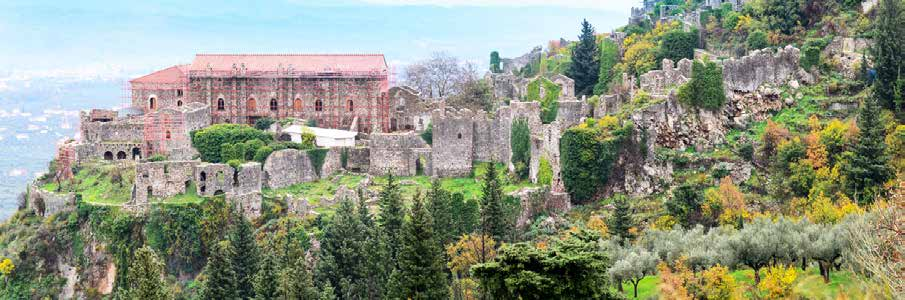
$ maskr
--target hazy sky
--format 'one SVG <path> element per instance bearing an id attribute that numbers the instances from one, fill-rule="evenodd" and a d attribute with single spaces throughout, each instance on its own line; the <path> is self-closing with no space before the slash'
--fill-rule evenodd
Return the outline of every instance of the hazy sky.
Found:
<path id="1" fill-rule="evenodd" d="M 182 0 L 160 1 L 34 1 L 4 0 L 0 5 L 0 39 L 5 45 L 0 48 L 0 77 L 83 76 L 134 75 L 179 63 L 188 63 L 196 53 L 384 53 L 391 64 L 400 65 L 426 57 L 436 51 L 446 51 L 456 56 L 485 64 L 490 51 L 498 49 L 503 57 L 517 56 L 549 40 L 561 37 L 574 40 L 578 34 L 582 18 L 587 18 L 601 33 L 625 24 L 634 1 L 606 0 L 352 0 L 324 1 L 285 0 L 281 1 L 192 1 Z"/>

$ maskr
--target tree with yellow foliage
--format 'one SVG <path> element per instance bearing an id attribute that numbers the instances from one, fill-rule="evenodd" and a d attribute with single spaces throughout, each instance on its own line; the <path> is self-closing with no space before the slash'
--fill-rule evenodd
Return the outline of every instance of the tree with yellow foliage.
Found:
<path id="1" fill-rule="evenodd" d="M 729 300 L 740 299 L 741 297 L 737 290 L 738 285 L 733 277 L 729 273 L 729 269 L 718 264 L 701 272 L 701 276 L 703 281 L 703 298 L 710 300 Z"/>
<path id="2" fill-rule="evenodd" d="M 474 265 L 490 261 L 496 257 L 495 242 L 491 237 L 485 235 L 482 239 L 479 235 L 468 234 L 460 237 L 458 241 L 447 246 L 446 251 L 449 262 L 446 264 L 454 276 L 452 290 L 456 299 L 475 299 L 479 298 L 477 294 L 478 288 L 477 282 L 471 277 L 470 270 Z"/>
<path id="3" fill-rule="evenodd" d="M 13 271 L 15 270 L 15 266 L 10 258 L 3 258 L 0 262 L 0 275 L 2 275 L 4 279 L 8 278 Z"/>
<path id="4" fill-rule="evenodd" d="M 601 216 L 597 215 L 592 215 L 588 220 L 586 224 L 587 228 L 591 230 L 599 233 L 604 238 L 608 236 L 608 229 L 607 225 L 605 221 Z"/>
<path id="5" fill-rule="evenodd" d="M 794 283 L 798 275 L 796 270 L 793 266 L 778 265 L 769 268 L 765 271 L 765 275 L 758 285 L 758 288 L 765 294 L 765 298 L 770 299 L 784 299 L 792 296 Z"/>
<path id="6" fill-rule="evenodd" d="M 751 215 L 748 211 L 744 195 L 728 176 L 720 180 L 720 184 L 718 188 L 714 188 L 708 189 L 705 193 L 705 204 L 702 208 L 705 216 L 709 216 L 712 218 L 716 218 L 721 225 L 730 225 L 740 229 L 746 221 L 751 220 Z"/>
<path id="7" fill-rule="evenodd" d="M 663 299 L 686 300 L 690 300 L 694 298 L 685 286 L 686 283 L 691 281 L 694 277 L 694 274 L 684 265 L 684 257 L 676 261 L 675 267 L 670 267 L 666 262 L 660 262 L 657 267 L 660 278 L 660 282 L 658 285 L 660 295 Z"/>

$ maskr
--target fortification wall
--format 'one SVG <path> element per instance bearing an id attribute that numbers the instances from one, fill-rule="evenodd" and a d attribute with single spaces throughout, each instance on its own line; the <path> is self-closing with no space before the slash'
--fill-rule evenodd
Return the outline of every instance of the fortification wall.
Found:
<path id="1" fill-rule="evenodd" d="M 137 160 L 142 158 L 142 154 L 141 150 L 142 144 L 140 141 L 135 141 L 131 142 L 115 142 L 93 143 L 79 143 L 74 146 L 76 156 L 78 161 L 93 159 L 120 160 L 128 159 Z"/>
<path id="2" fill-rule="evenodd" d="M 164 162 L 154 162 L 140 163 L 135 166 L 136 174 L 133 186 L 133 201 L 137 203 L 148 203 L 151 197 L 155 197 L 164 198 L 186 193 L 187 190 L 191 185 L 194 179 L 195 167 L 199 163 L 195 161 L 166 161 Z"/>
<path id="3" fill-rule="evenodd" d="M 370 148 L 364 147 L 356 147 L 352 148 L 348 148 L 348 157 L 346 165 L 346 169 L 353 172 L 367 172 L 370 167 Z"/>
<path id="4" fill-rule="evenodd" d="M 82 141 L 91 143 L 110 142 L 129 142 L 134 141 L 139 142 L 143 140 L 143 123 L 141 119 L 137 118 L 123 118 L 107 122 L 91 121 L 87 112 L 80 112 L 80 133 Z"/>
<path id="5" fill-rule="evenodd" d="M 566 126 L 569 126 L 577 124 L 584 118 L 590 114 L 590 106 L 585 101 L 575 100 L 559 100 L 556 120 Z"/>
<path id="6" fill-rule="evenodd" d="M 75 193 L 66 193 L 60 194 L 48 191 L 45 190 L 31 183 L 27 188 L 27 201 L 28 209 L 34 211 L 35 215 L 45 217 L 53 215 L 62 211 L 74 208 L 75 204 Z"/>
<path id="7" fill-rule="evenodd" d="M 482 161 L 487 162 L 497 160 L 498 156 L 495 150 L 495 144 L 502 142 L 496 138 L 500 135 L 496 132 L 497 120 L 489 117 L 482 113 L 480 113 L 474 117 L 473 148 L 473 159 L 476 161 Z"/>
<path id="8" fill-rule="evenodd" d="M 202 196 L 212 196 L 227 193 L 225 192 L 231 191 L 235 181 L 235 174 L 233 168 L 226 164 L 201 163 L 196 166 L 196 176 L 197 180 L 198 194 Z"/>
<path id="9" fill-rule="evenodd" d="M 807 77 L 811 77 L 799 67 L 800 50 L 790 45 L 775 51 L 769 49 L 757 50 L 744 57 L 737 59 L 731 58 L 723 62 L 723 77 L 725 86 L 728 90 L 738 92 L 755 92 L 762 84 L 786 85 L 790 80 L 801 79 L 808 82 Z"/>

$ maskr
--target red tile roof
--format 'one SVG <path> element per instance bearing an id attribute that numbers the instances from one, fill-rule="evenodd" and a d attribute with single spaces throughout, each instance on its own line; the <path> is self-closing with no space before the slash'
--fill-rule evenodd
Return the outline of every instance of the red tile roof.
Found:
<path id="1" fill-rule="evenodd" d="M 157 71 L 147 75 L 131 80 L 130 79 L 130 83 L 178 83 L 185 78 L 189 65 L 177 65 L 161 70 Z"/>
<path id="2" fill-rule="evenodd" d="M 276 71 L 285 70 L 291 67 L 291 71 L 300 72 L 385 72 L 387 67 L 384 55 L 380 54 L 197 54 L 189 69 L 191 71 L 206 71 L 210 69 L 214 71 L 232 71 L 234 67 L 241 68 L 244 63 L 246 71 Z"/>

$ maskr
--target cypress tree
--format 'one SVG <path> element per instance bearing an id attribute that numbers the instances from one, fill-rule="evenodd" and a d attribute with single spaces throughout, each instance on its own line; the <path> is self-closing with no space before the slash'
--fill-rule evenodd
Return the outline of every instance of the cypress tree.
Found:
<path id="1" fill-rule="evenodd" d="M 506 231 L 504 215 L 502 203 L 502 192 L 496 168 L 495 163 L 488 163 L 483 185 L 482 192 L 483 192 L 481 206 L 480 220 L 481 231 L 483 236 L 489 236 L 498 241 L 502 241 Z"/>
<path id="2" fill-rule="evenodd" d="M 278 260 L 274 254 L 268 251 L 261 258 L 258 270 L 254 277 L 253 282 L 255 293 L 255 299 L 261 300 L 277 298 L 277 283 L 278 267 L 277 269 Z"/>
<path id="3" fill-rule="evenodd" d="M 409 220 L 403 225 L 402 246 L 398 257 L 399 267 L 393 274 L 393 297 L 404 299 L 445 299 L 449 298 L 448 284 L 443 251 L 433 230 L 433 220 L 429 211 L 425 206 L 420 196 L 416 195 L 413 200 L 413 204 Z"/>
<path id="4" fill-rule="evenodd" d="M 234 248 L 232 263 L 235 271 L 237 282 L 237 292 L 239 297 L 243 299 L 250 299 L 254 297 L 254 292 L 253 277 L 257 273 L 258 265 L 258 248 L 253 236 L 253 229 L 251 224 L 241 213 L 237 212 L 233 214 L 237 222 L 233 227 L 229 237 L 230 243 Z"/>
<path id="5" fill-rule="evenodd" d="M 501 60 L 498 51 L 492 51 L 490 55 L 490 69 L 492 73 L 500 73 L 502 72 L 501 67 Z"/>
<path id="6" fill-rule="evenodd" d="M 129 268 L 129 287 L 128 294 L 130 299 L 136 299 L 161 300 L 170 298 L 166 284 L 163 279 L 164 265 L 153 250 L 146 245 L 136 251 L 133 259 Z"/>
<path id="7" fill-rule="evenodd" d="M 898 81 L 903 78 L 905 71 L 902 60 L 905 59 L 905 17 L 901 0 L 881 0 L 878 13 L 875 22 L 875 31 L 873 52 L 877 74 L 877 79 L 875 83 L 875 93 L 882 106 L 896 111 L 901 116 L 903 105 L 901 97 L 897 97 L 896 90 L 905 88 L 905 86 L 899 86 Z"/>
<path id="8" fill-rule="evenodd" d="M 378 215 L 378 224 L 383 232 L 388 253 L 391 261 L 395 261 L 398 254 L 400 242 L 400 236 L 405 214 L 405 209 L 403 205 L 401 195 L 398 184 L 396 183 L 393 175 L 389 173 L 387 184 L 379 195 L 379 203 L 380 211 Z"/>
<path id="9" fill-rule="evenodd" d="M 630 229 L 633 225 L 630 208 L 627 198 L 623 195 L 617 195 L 613 197 L 615 209 L 613 214 L 608 221 L 608 229 L 612 235 L 621 237 L 624 246 L 631 237 Z"/>
<path id="10" fill-rule="evenodd" d="M 583 95 L 591 95 L 598 80 L 599 67 L 598 50 L 594 29 L 588 21 L 583 19 L 581 33 L 579 37 L 579 41 L 572 54 L 572 63 L 567 75 L 575 81 L 575 92 L 576 96 Z"/>
<path id="11" fill-rule="evenodd" d="M 202 292 L 202 299 L 240 299 L 238 293 L 238 287 L 235 269 L 231 260 L 235 251 L 230 242 L 225 240 L 215 244 L 208 259 L 205 272 L 207 276 Z"/>
<path id="12" fill-rule="evenodd" d="M 871 204 L 885 182 L 892 178 L 893 174 L 892 170 L 888 163 L 889 159 L 886 153 L 885 135 L 884 127 L 880 118 L 881 109 L 875 95 L 864 100 L 857 122 L 859 133 L 857 140 L 854 144 L 852 153 L 844 170 L 850 194 L 861 204 Z"/>
<path id="13" fill-rule="evenodd" d="M 477 229 L 480 212 L 480 208 L 477 200 L 471 199 L 465 200 L 463 193 L 454 193 L 450 195 L 451 199 L 451 203 L 454 219 L 454 237 L 457 238 L 462 235 L 472 233 Z"/>

